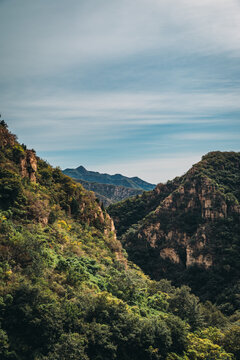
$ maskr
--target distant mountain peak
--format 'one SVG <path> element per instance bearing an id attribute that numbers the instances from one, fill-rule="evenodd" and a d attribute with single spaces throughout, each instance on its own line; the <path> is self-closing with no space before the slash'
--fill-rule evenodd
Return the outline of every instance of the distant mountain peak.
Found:
<path id="1" fill-rule="evenodd" d="M 63 173 L 75 179 L 80 180 L 102 184 L 110 184 L 119 186 L 123 186 L 128 188 L 139 189 L 144 191 L 148 191 L 154 189 L 155 185 L 147 182 L 137 177 L 127 177 L 123 175 L 118 173 L 114 175 L 92 171 L 89 171 L 81 165 L 75 169 L 71 169 L 67 168 L 68 169 L 63 170 Z"/>
<path id="2" fill-rule="evenodd" d="M 78 171 L 85 172 L 88 170 L 86 168 L 81 165 L 75 169 Z M 70 169 L 65 169 L 68 170 L 72 170 Z"/>

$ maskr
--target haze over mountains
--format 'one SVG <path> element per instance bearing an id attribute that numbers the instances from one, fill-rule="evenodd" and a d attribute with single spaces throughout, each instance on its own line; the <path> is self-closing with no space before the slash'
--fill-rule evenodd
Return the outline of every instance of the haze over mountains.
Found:
<path id="1" fill-rule="evenodd" d="M 113 175 L 98 173 L 100 172 L 89 171 L 82 166 L 77 167 L 79 168 L 73 169 L 67 169 L 63 170 L 63 173 L 73 178 L 78 182 L 84 185 L 85 188 L 89 190 L 94 191 L 98 199 L 102 201 L 106 207 L 112 203 L 123 200 L 132 196 L 141 194 L 143 191 L 147 191 L 151 190 L 156 186 L 153 184 L 151 184 L 137 177 L 131 177 L 131 178 L 118 174 Z"/>

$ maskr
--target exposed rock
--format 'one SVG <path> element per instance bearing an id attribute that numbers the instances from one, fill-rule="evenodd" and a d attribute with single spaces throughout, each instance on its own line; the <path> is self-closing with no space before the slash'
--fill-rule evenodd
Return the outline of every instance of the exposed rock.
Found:
<path id="1" fill-rule="evenodd" d="M 111 217 L 110 217 L 108 213 L 105 213 L 105 219 L 104 216 L 103 216 L 104 222 L 106 225 L 104 232 L 106 235 L 110 233 L 111 232 L 113 236 L 113 238 L 116 240 L 117 239 L 116 234 L 115 226 L 113 221 Z M 103 211 L 102 214 L 103 215 Z"/>
<path id="2" fill-rule="evenodd" d="M 141 249 L 145 240 L 151 249 L 158 249 L 162 244 L 169 245 L 173 245 L 160 250 L 160 257 L 164 259 L 168 258 L 172 262 L 177 264 L 182 263 L 187 268 L 193 265 L 201 266 L 207 269 L 213 264 L 213 260 L 210 254 L 204 256 L 202 253 L 195 255 L 195 250 L 204 251 L 207 241 L 204 227 L 197 228 L 195 234 L 189 234 L 181 228 L 172 229 L 166 232 L 161 225 L 161 220 L 164 213 L 169 214 L 169 221 L 171 217 L 174 225 L 174 213 L 178 214 L 184 211 L 185 213 L 194 212 L 203 218 L 207 220 L 213 221 L 220 218 L 225 218 L 227 215 L 227 205 L 222 195 L 220 194 L 211 180 L 207 178 L 202 178 L 200 182 L 194 180 L 189 188 L 180 185 L 175 191 L 164 199 L 159 207 L 155 211 L 149 220 L 147 226 L 143 224 L 136 236 L 141 240 Z M 153 191 L 160 193 L 163 188 L 162 183 Z M 195 238 L 195 244 L 193 248 L 188 244 L 192 238 Z M 186 254 L 181 261 L 179 251 Z M 218 206 L 215 205 L 217 200 Z"/>
<path id="3" fill-rule="evenodd" d="M 171 206 L 173 202 L 173 200 L 172 195 L 170 195 L 163 201 L 162 206 L 163 208 L 167 208 L 171 207 Z M 160 209 L 159 210 L 160 212 Z"/>
<path id="4" fill-rule="evenodd" d="M 122 238 L 122 243 L 129 255 L 129 259 L 135 262 L 149 275 L 154 279 L 158 280 L 166 277 L 176 285 L 187 284 L 200 296 L 205 296 L 211 294 L 211 301 L 217 301 L 218 295 L 213 288 L 231 288 L 231 281 L 234 287 L 239 280 L 239 270 L 237 264 L 237 260 L 240 252 L 239 247 L 240 221 L 240 194 L 239 190 L 240 176 L 239 170 L 240 166 L 240 153 L 228 152 L 215 152 L 207 155 L 200 162 L 196 164 L 183 176 L 163 184 L 158 184 L 154 190 L 148 193 L 148 197 L 140 196 L 130 203 L 124 202 L 111 208 L 111 214 L 116 222 L 117 231 L 121 230 Z M 129 213 L 132 219 L 126 218 Z M 225 275 L 225 269 L 229 270 Z"/>
<path id="5" fill-rule="evenodd" d="M 194 265 L 201 266 L 207 269 L 213 265 L 213 263 L 212 256 L 209 254 L 205 255 L 201 254 L 197 256 L 194 256 L 194 251 L 196 250 L 192 248 L 188 245 L 186 249 L 186 267 L 188 268 Z"/>
<path id="6" fill-rule="evenodd" d="M 117 260 L 124 265 L 124 266 L 127 270 L 128 265 L 127 264 L 127 260 L 125 256 L 124 255 L 122 246 L 121 242 L 117 239 L 116 232 L 113 220 L 112 219 L 107 212 L 105 215 L 104 221 L 105 227 L 104 232 L 105 236 L 106 236 L 111 239 L 109 243 L 109 246 L 111 249 L 115 254 Z"/>
<path id="7" fill-rule="evenodd" d="M 77 179 L 75 179 L 75 180 L 83 185 L 85 189 L 89 190 L 94 192 L 98 200 L 103 203 L 105 207 L 108 207 L 109 205 L 137 195 L 143 194 L 143 190 L 139 189 L 130 188 L 123 186 L 116 185 L 110 184 L 104 184 Z"/>
<path id="8" fill-rule="evenodd" d="M 16 141 L 16 136 L 10 133 L 7 127 L 1 126 L 0 127 L 0 145 L 2 148 L 8 146 L 14 146 Z"/>
<path id="9" fill-rule="evenodd" d="M 28 179 L 32 182 L 36 182 L 36 181 L 37 161 L 35 153 L 33 150 L 26 150 L 26 152 L 25 156 L 20 158 L 20 168 L 21 176 L 24 178 L 30 178 Z"/>
<path id="10" fill-rule="evenodd" d="M 179 264 L 180 263 L 180 259 L 178 254 L 176 252 L 174 248 L 165 248 L 160 251 L 160 256 L 164 259 L 169 259 L 171 262 Z"/>

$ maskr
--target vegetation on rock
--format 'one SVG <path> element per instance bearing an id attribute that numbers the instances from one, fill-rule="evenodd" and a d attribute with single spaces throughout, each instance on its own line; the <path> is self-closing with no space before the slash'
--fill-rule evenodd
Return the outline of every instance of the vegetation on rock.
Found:
<path id="1" fill-rule="evenodd" d="M 86 180 L 75 179 L 76 182 L 81 183 L 84 187 L 86 189 L 94 192 L 97 198 L 100 202 L 102 204 L 106 207 L 112 204 L 137 195 L 143 194 L 143 190 L 139 189 L 130 188 L 123 186 L 116 185 L 110 184 L 101 184 L 101 183 L 85 181 Z"/>
<path id="2" fill-rule="evenodd" d="M 159 184 L 154 190 L 116 204 L 111 205 L 108 209 L 109 214 L 113 217 L 118 234 L 131 260 L 135 262 L 148 274 L 155 279 L 166 278 L 173 281 L 174 285 L 188 284 L 192 289 L 203 301 L 210 300 L 218 305 L 221 310 L 227 314 L 231 314 L 240 307 L 240 284 L 239 280 L 240 270 L 239 254 L 240 250 L 240 192 L 240 153 L 228 152 L 212 152 L 203 157 L 201 161 L 193 166 L 185 175 L 163 184 Z"/>

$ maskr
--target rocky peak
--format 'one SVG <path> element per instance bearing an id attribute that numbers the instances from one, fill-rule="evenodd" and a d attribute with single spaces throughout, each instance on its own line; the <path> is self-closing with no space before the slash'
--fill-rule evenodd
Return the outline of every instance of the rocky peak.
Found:
<path id="1" fill-rule="evenodd" d="M 3 148 L 7 146 L 14 146 L 14 145 L 16 141 L 16 136 L 10 133 L 5 122 L 1 121 L 0 124 L 0 147 Z"/>
<path id="2" fill-rule="evenodd" d="M 79 166 L 78 168 L 77 166 L 77 171 L 81 172 L 82 173 L 86 173 L 87 171 L 83 166 Z"/>

